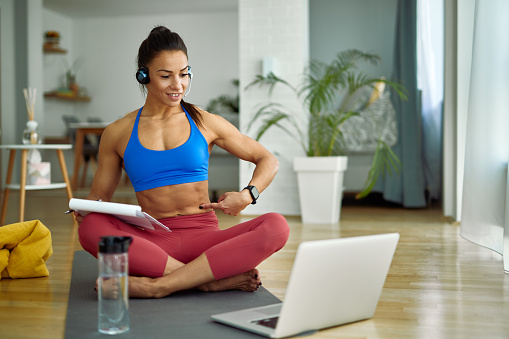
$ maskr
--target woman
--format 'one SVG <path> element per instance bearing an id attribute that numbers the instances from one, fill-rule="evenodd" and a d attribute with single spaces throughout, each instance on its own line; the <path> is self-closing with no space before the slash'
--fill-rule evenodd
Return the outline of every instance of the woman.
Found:
<path id="1" fill-rule="evenodd" d="M 160 26 L 153 29 L 147 39 L 143 41 L 139 49 L 137 78 L 147 92 L 145 106 L 108 125 L 102 136 L 99 151 L 99 163 L 88 199 L 109 201 L 119 181 L 124 167 L 133 185 L 138 202 L 142 209 L 170 228 L 171 232 L 138 229 L 109 215 L 93 213 L 83 217 L 75 215 L 79 225 L 79 240 L 84 249 L 97 257 L 97 245 L 101 236 L 114 235 L 134 237 L 129 249 L 129 293 L 131 297 L 163 297 L 180 290 L 196 288 L 206 291 L 233 289 L 254 291 L 262 284 L 256 266 L 285 245 L 289 235 L 289 226 L 280 214 L 269 213 L 225 230 L 220 230 L 214 209 L 218 209 L 229 215 L 237 215 L 250 204 L 255 203 L 259 193 L 263 192 L 273 179 L 278 169 L 278 160 L 256 141 L 242 134 L 232 125 L 222 118 L 204 111 L 184 101 L 183 97 L 190 84 L 191 78 L 186 46 L 178 34 Z M 241 159 L 254 163 L 256 167 L 246 188 L 239 192 L 227 192 L 220 197 L 217 203 L 210 203 L 208 193 L 208 157 L 214 144 Z"/>

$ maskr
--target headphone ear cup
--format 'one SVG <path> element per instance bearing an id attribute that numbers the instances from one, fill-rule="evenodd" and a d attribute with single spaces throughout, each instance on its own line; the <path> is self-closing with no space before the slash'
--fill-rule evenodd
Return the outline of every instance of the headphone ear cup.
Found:
<path id="1" fill-rule="evenodd" d="M 140 67 L 136 73 L 136 78 L 139 83 L 143 85 L 149 84 L 150 80 L 147 67 Z"/>

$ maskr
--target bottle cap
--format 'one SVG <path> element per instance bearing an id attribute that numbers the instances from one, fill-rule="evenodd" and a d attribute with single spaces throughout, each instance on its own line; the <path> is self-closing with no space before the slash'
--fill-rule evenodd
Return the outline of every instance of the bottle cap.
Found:
<path id="1" fill-rule="evenodd" d="M 132 237 L 110 236 L 104 236 L 106 237 L 101 237 L 99 242 L 98 247 L 100 253 L 123 253 L 127 252 L 129 245 L 132 241 Z"/>

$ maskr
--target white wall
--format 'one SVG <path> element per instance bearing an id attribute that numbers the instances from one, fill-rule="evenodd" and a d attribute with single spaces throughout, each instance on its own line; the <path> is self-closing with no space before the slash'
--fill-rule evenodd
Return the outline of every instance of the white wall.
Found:
<path id="1" fill-rule="evenodd" d="M 59 29 L 63 37 L 71 37 L 71 41 L 62 41 L 62 47 L 69 49 L 70 53 L 66 56 L 71 63 L 78 57 L 85 61 L 78 71 L 76 79 L 79 85 L 85 87 L 93 101 L 89 103 L 69 103 L 46 100 L 47 114 L 56 123 L 45 127 L 43 133 L 47 135 L 61 135 L 63 127 L 61 116 L 65 112 L 75 114 L 79 119 L 84 120 L 89 117 L 100 117 L 106 121 L 112 121 L 142 106 L 144 102 L 144 97 L 134 76 L 137 68 L 136 59 L 139 46 L 154 26 L 161 24 L 180 34 L 188 48 L 189 61 L 194 75 L 191 94 L 185 99 L 203 108 L 213 97 L 234 91 L 231 80 L 238 77 L 238 19 L 236 11 L 222 12 L 151 16 L 69 19 L 61 16 L 51 11 L 45 10 L 45 29 Z M 44 82 L 49 91 L 58 84 L 54 74 Z M 58 60 L 52 60 L 52 67 L 59 69 Z"/>
<path id="2" fill-rule="evenodd" d="M 470 75 L 474 21 L 475 0 L 452 0 L 445 2 L 445 76 L 444 109 L 444 155 L 443 159 L 444 171 L 443 213 L 457 221 L 461 221 L 465 150 L 467 117 L 470 85 Z"/>
<path id="3" fill-rule="evenodd" d="M 456 133 L 457 89 L 457 48 L 457 4 L 456 0 L 452 0 L 444 3 L 444 94 L 443 127 L 444 133 L 443 138 L 444 142 L 443 153 L 443 202 L 442 206 L 444 215 L 449 216 L 456 219 L 457 198 L 456 191 L 457 186 L 456 179 L 457 175 L 456 158 L 457 151 L 456 146 Z"/>
<path id="4" fill-rule="evenodd" d="M 1 108 L 1 144 L 10 144 L 21 143 L 21 138 L 28 116 L 22 88 L 30 87 L 39 89 L 34 109 L 36 119 L 44 120 L 42 97 L 42 91 L 39 90 L 42 86 L 43 71 L 42 62 L 42 40 L 41 33 L 42 19 L 41 15 L 42 5 L 42 0 L 0 0 L 0 28 L 1 40 L 0 44 L 1 82 L 0 104 Z M 3 184 L 7 165 L 7 152 L 3 151 L 2 156 L 1 184 Z M 16 170 L 13 175 L 13 181 L 18 180 L 19 174 Z"/>
<path id="5" fill-rule="evenodd" d="M 240 88 L 244 89 L 262 70 L 262 61 L 265 56 L 273 56 L 276 63 L 275 73 L 291 83 L 296 84 L 303 69 L 307 66 L 309 58 L 309 13 L 308 0 L 243 0 L 239 2 L 240 74 Z M 292 157 L 305 154 L 299 145 L 284 133 L 274 128 L 267 133 L 260 141 L 264 146 L 278 157 L 280 165 L 279 171 L 274 181 L 267 190 L 263 192 L 257 204 L 244 209 L 244 214 L 259 214 L 269 211 L 277 212 L 288 215 L 296 215 L 300 214 L 296 177 L 293 171 Z M 240 125 L 243 132 L 256 108 L 259 104 L 267 101 L 267 91 L 254 88 L 247 91 L 242 90 L 240 94 Z M 274 100 L 294 110 L 297 116 L 302 112 L 302 107 L 290 91 L 276 89 L 273 96 Z M 251 163 L 242 162 L 240 168 L 240 177 L 239 188 L 246 186 L 251 178 L 254 167 Z M 255 128 L 249 131 L 249 135 L 254 136 Z"/>
<path id="6" fill-rule="evenodd" d="M 15 119 L 12 118 L 16 111 L 15 87 L 11 85 L 15 82 L 15 71 L 14 67 L 15 61 L 14 48 L 15 50 L 14 25 L 14 0 L 0 0 L 0 75 L 1 87 L 0 99 L 1 119 L 1 140 L 3 144 L 13 143 L 16 135 L 15 130 Z"/>
<path id="7" fill-rule="evenodd" d="M 39 33 L 41 29 L 41 16 L 42 0 L 17 0 L 19 1 L 1 0 L 0 4 L 1 19 L 1 71 L 2 83 L 1 94 L 3 143 L 10 143 L 21 142 L 22 131 L 28 119 L 27 111 L 22 90 L 27 87 L 38 88 L 42 86 L 42 50 L 34 46 L 41 46 L 42 39 Z M 35 114 L 42 114 L 42 93 L 38 93 L 35 108 Z M 16 55 L 16 53 L 23 53 L 23 55 Z"/>
<path id="8" fill-rule="evenodd" d="M 61 37 L 60 44 L 60 48 L 67 50 L 67 54 L 56 54 L 52 53 L 43 55 L 44 74 L 43 91 L 52 91 L 65 86 L 65 74 L 66 70 L 65 65 L 66 61 L 71 63 L 74 60 L 72 44 L 74 40 L 73 33 L 73 21 L 69 18 L 52 11 L 43 9 L 43 29 L 41 34 L 47 31 L 55 31 L 59 32 Z M 44 107 L 45 123 L 41 127 L 41 134 L 45 136 L 64 136 L 66 128 L 62 119 L 62 115 L 75 115 L 75 108 L 81 103 L 76 103 L 51 99 L 44 99 Z"/>
<path id="9" fill-rule="evenodd" d="M 42 25 L 42 0 L 31 0 L 27 2 L 27 16 L 28 20 L 27 35 L 27 60 L 28 64 L 27 71 L 27 87 L 35 88 L 37 89 L 36 100 L 34 108 L 34 118 L 37 122 L 39 120 L 44 123 L 43 105 L 41 89 L 43 84 L 43 74 L 42 51 L 43 38 L 41 33 Z M 28 119 L 28 112 L 24 119 L 20 119 L 23 127 Z"/>
<path id="10" fill-rule="evenodd" d="M 457 167 L 456 172 L 456 192 L 457 202 L 454 216 L 456 220 L 460 220 L 462 213 L 463 182 L 464 174 L 465 152 L 468 106 L 470 91 L 470 79 L 472 56 L 474 21 L 475 0 L 462 0 L 458 2 L 458 21 L 457 58 L 458 56 L 457 67 L 457 98 L 456 127 L 457 129 L 455 142 L 457 151 L 455 162 Z"/>

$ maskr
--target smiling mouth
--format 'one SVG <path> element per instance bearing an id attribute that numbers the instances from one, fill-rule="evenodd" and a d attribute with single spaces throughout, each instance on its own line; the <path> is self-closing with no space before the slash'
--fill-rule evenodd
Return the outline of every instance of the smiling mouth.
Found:
<path id="1" fill-rule="evenodd" d="M 176 97 L 180 96 L 180 93 L 175 93 L 177 94 L 173 93 L 169 93 L 171 94 L 167 94 L 171 97 Z"/>

